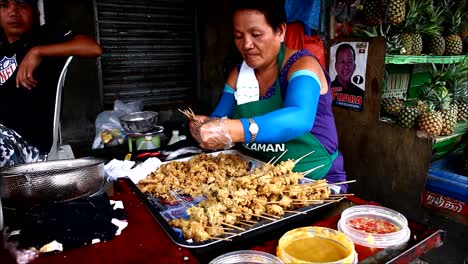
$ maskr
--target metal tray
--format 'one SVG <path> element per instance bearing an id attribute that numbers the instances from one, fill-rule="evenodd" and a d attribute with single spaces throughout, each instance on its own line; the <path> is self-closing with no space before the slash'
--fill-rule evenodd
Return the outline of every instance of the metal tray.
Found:
<path id="1" fill-rule="evenodd" d="M 160 207 L 154 200 L 151 195 L 142 193 L 139 189 L 133 182 L 129 181 L 130 186 L 133 190 L 140 198 L 169 237 L 174 243 L 182 247 L 195 249 L 200 248 L 205 248 L 220 244 L 226 244 L 246 238 L 252 237 L 279 227 L 294 219 L 315 213 L 338 202 L 327 202 L 320 204 L 304 207 L 294 210 L 298 213 L 287 213 L 277 220 L 262 220 L 243 231 L 231 231 L 237 235 L 230 235 L 222 236 L 222 238 L 226 240 L 208 240 L 201 242 L 197 242 L 190 240 L 186 240 L 173 229 L 166 220 L 161 213 L 163 211 Z M 236 154 L 240 156 L 249 163 L 249 170 L 250 170 L 265 163 L 264 162 L 245 155 L 238 151 L 234 150 L 228 150 L 219 152 L 207 153 L 210 155 L 218 155 L 219 153 L 232 154 Z M 181 159 L 176 159 L 176 161 L 186 161 L 193 157 L 188 157 Z M 165 162 L 161 164 L 168 163 L 169 162 Z M 232 241 L 225 241 L 228 239 Z"/>

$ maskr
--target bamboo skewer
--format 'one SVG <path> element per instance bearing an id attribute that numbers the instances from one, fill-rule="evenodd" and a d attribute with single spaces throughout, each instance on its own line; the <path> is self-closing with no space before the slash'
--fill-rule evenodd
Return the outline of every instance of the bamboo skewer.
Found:
<path id="1" fill-rule="evenodd" d="M 301 160 L 306 157 L 314 153 L 316 151 L 312 151 L 295 160 L 294 163 L 297 164 Z"/>
<path id="2" fill-rule="evenodd" d="M 302 212 L 287 210 L 282 210 L 286 213 L 295 214 L 308 214 L 306 212 Z"/>
<path id="3" fill-rule="evenodd" d="M 256 222 L 247 220 L 243 219 L 244 220 L 239 220 L 235 221 L 245 225 L 252 226 L 252 225 L 258 223 Z"/>
<path id="4" fill-rule="evenodd" d="M 196 116 L 196 115 L 190 107 L 186 110 L 185 110 L 177 109 L 188 118 L 193 121 L 196 126 L 201 126 L 202 123 L 201 122 Z"/>
<path id="5" fill-rule="evenodd" d="M 349 194 L 347 193 L 343 194 L 331 194 L 328 196 L 333 197 L 345 197 L 354 196 L 354 194 L 352 193 Z"/>
<path id="6" fill-rule="evenodd" d="M 232 241 L 232 239 L 226 238 L 215 237 L 211 237 L 208 239 L 216 240 L 231 241 Z"/>
<path id="7" fill-rule="evenodd" d="M 277 220 L 277 219 L 261 215 L 253 214 L 250 215 L 255 216 L 259 218 L 262 218 L 273 221 Z"/>
<path id="8" fill-rule="evenodd" d="M 253 224 L 257 224 L 258 222 L 247 220 L 243 219 L 245 220 L 240 220 L 240 221 L 252 224 L 253 226 Z"/>
<path id="9" fill-rule="evenodd" d="M 206 229 L 221 229 L 224 231 L 222 232 L 226 232 L 223 230 L 233 230 L 233 228 L 229 228 L 220 226 L 202 226 Z"/>
<path id="10" fill-rule="evenodd" d="M 268 164 L 272 164 L 272 162 L 276 157 L 275 156 L 271 158 L 267 163 Z"/>
<path id="11" fill-rule="evenodd" d="M 306 203 L 311 202 L 321 202 L 319 203 L 328 202 L 336 202 L 341 200 L 342 199 L 331 200 L 325 199 L 327 200 L 293 200 L 293 203 L 298 202 L 302 202 Z"/>
<path id="12" fill-rule="evenodd" d="M 306 175 L 307 175 L 312 172 L 324 166 L 324 164 L 320 165 L 304 172 L 301 173 L 305 176 Z"/>
<path id="13" fill-rule="evenodd" d="M 241 220 L 238 220 L 234 223 L 244 225 L 250 227 L 252 224 L 245 223 L 240 221 Z"/>
<path id="14" fill-rule="evenodd" d="M 272 164 L 274 164 L 278 162 L 281 158 L 284 154 L 285 155 L 288 150 L 287 148 L 275 161 L 274 160 Z"/>
<path id="15" fill-rule="evenodd" d="M 279 216 L 267 213 L 264 213 L 262 214 L 273 218 L 279 219 L 282 217 Z"/>
<path id="16" fill-rule="evenodd" d="M 306 205 L 304 206 L 310 205 L 323 204 L 323 202 L 301 202 L 303 203 L 297 202 L 293 202 L 292 205 L 304 205 L 302 206 Z"/>
<path id="17" fill-rule="evenodd" d="M 284 210 L 285 213 L 302 214 L 304 214 L 304 215 L 308 213 L 298 211 Z"/>
<path id="18" fill-rule="evenodd" d="M 339 185 L 343 184 L 352 183 L 356 182 L 356 180 L 348 180 L 350 181 L 346 181 L 335 183 L 326 184 L 329 186 Z"/>
<path id="19" fill-rule="evenodd" d="M 227 232 L 223 232 L 223 234 L 225 234 L 235 236 L 241 236 L 241 234 L 237 233 Z"/>
<path id="20" fill-rule="evenodd" d="M 222 222 L 224 223 L 220 223 L 223 225 L 227 225 L 225 226 L 231 227 L 238 230 L 245 231 L 245 229 L 234 225 L 229 224 Z"/>

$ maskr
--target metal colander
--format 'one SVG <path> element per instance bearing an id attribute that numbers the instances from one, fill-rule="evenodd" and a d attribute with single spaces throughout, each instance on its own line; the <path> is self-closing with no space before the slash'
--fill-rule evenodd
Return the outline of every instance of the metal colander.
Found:
<path id="1" fill-rule="evenodd" d="M 1 198 L 4 206 L 9 207 L 28 206 L 53 202 L 63 202 L 93 195 L 103 189 L 106 179 L 104 169 L 104 161 L 99 159 L 87 158 L 42 162 L 20 165 L 4 168 L 0 170 L 0 184 Z"/>

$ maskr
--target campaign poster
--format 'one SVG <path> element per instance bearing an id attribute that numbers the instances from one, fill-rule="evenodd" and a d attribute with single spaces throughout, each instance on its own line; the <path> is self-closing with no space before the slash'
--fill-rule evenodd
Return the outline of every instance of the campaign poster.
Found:
<path id="1" fill-rule="evenodd" d="M 330 56 L 329 73 L 332 81 L 330 85 L 333 105 L 362 112 L 365 92 L 365 83 L 366 69 L 368 50 L 368 42 L 340 42 L 338 43 L 334 43 L 330 48 Z"/>

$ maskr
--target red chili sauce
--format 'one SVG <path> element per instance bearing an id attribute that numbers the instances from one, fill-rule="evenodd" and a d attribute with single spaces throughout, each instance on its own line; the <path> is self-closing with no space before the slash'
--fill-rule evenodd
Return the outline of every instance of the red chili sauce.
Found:
<path id="1" fill-rule="evenodd" d="M 355 217 L 347 221 L 348 225 L 356 229 L 364 231 L 368 233 L 379 234 L 385 234 L 395 232 L 401 229 L 394 224 L 389 221 L 380 218 L 374 217 L 363 216 L 361 217 Z"/>

